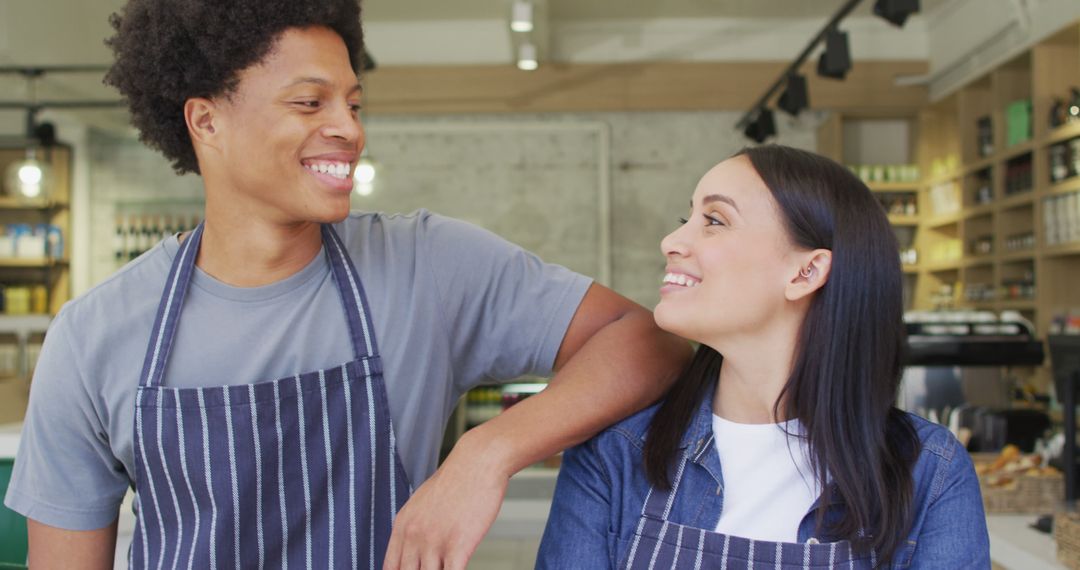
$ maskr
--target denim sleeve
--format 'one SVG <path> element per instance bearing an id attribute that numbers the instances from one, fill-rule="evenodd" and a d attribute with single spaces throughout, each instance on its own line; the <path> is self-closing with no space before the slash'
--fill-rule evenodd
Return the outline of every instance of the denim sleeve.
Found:
<path id="1" fill-rule="evenodd" d="M 597 569 L 613 567 L 615 544 L 614 534 L 610 532 L 613 503 L 612 498 L 613 488 L 597 448 L 597 439 L 566 450 L 558 478 L 552 506 L 539 549 L 536 565 L 538 570 Z"/>
<path id="2" fill-rule="evenodd" d="M 932 493 L 924 524 L 919 534 L 910 567 L 914 568 L 991 569 L 988 531 L 978 481 L 971 458 L 957 440 L 950 435 L 934 481 L 936 492 Z"/>

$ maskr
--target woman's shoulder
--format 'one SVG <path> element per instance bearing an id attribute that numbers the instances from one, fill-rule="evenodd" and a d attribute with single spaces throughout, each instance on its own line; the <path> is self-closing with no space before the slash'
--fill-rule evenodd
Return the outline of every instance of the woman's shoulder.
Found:
<path id="1" fill-rule="evenodd" d="M 924 455 L 929 454 L 941 460 L 951 461 L 961 452 L 966 451 L 954 435 L 944 426 L 930 421 L 911 413 L 905 413 L 906 418 L 914 429 L 920 443 L 920 461 Z"/>
<path id="2" fill-rule="evenodd" d="M 976 478 L 974 467 L 970 454 L 954 435 L 945 427 L 909 413 L 907 417 L 918 437 L 920 444 L 920 452 L 913 468 L 914 483 L 917 489 L 917 494 L 933 502 L 949 484 Z"/>
<path id="3" fill-rule="evenodd" d="M 595 436 L 592 441 L 597 446 L 602 448 L 631 446 L 639 450 L 643 449 L 645 440 L 652 420 L 660 406 L 658 402 L 623 419 L 607 428 Z"/>

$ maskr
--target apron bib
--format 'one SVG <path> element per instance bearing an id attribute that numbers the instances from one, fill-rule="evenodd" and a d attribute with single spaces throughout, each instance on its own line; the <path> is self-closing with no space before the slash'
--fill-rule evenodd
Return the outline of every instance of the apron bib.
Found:
<path id="1" fill-rule="evenodd" d="M 321 227 L 323 242 L 347 319 L 356 359 L 339 366 L 275 380 L 243 379 L 244 384 L 199 388 L 172 388 L 161 385 L 203 232 L 202 223 L 186 239 L 176 254 L 159 306 L 136 397 L 135 444 L 137 522 L 129 557 L 130 568 L 236 569 L 245 568 L 381 568 L 396 513 L 412 492 L 397 453 L 378 351 L 364 289 L 339 237 L 328 224 Z M 246 339 L 221 339 L 242 345 Z"/>
<path id="2" fill-rule="evenodd" d="M 872 554 L 863 556 L 853 552 L 849 541 L 830 543 L 792 543 L 760 541 L 695 528 L 670 522 L 668 518 L 678 490 L 684 468 L 691 459 L 688 455 L 683 457 L 671 490 L 665 491 L 650 488 L 635 532 L 630 551 L 619 567 L 629 570 L 697 570 L 704 569 L 741 570 L 812 570 L 845 569 L 855 570 L 872 569 L 876 562 Z"/>

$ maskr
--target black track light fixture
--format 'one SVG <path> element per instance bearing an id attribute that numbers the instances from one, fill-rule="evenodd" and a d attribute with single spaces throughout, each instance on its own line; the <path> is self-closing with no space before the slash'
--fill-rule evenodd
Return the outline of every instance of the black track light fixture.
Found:
<path id="1" fill-rule="evenodd" d="M 903 26 L 909 16 L 920 11 L 920 0 L 877 0 L 874 7 L 874 13 L 898 27 Z"/>
<path id="2" fill-rule="evenodd" d="M 755 118 L 748 124 L 744 130 L 744 135 L 759 144 L 763 143 L 767 139 L 776 135 L 776 131 L 773 111 L 765 107 L 758 110 Z"/>
<path id="3" fill-rule="evenodd" d="M 785 90 L 780 96 L 777 104 L 778 108 L 793 116 L 797 116 L 800 112 L 808 107 L 808 97 L 807 80 L 805 76 L 797 73 L 792 73 L 787 77 Z"/>
<path id="4" fill-rule="evenodd" d="M 762 140 L 775 133 L 771 111 L 765 120 L 769 122 L 769 127 L 755 126 L 767 110 L 766 107 L 782 89 L 787 89 L 779 98 L 778 103 L 781 109 L 794 115 L 800 110 L 808 108 L 807 85 L 804 75 L 794 79 L 806 61 L 818 48 L 819 44 L 825 43 L 825 49 L 818 63 L 818 72 L 821 76 L 838 79 L 843 79 L 852 66 L 847 34 L 839 31 L 838 27 L 842 20 L 854 11 L 862 0 L 846 0 L 810 40 L 808 44 L 762 95 L 750 105 L 748 110 L 736 124 L 735 128 L 743 131 L 748 137 Z M 761 136 L 765 131 L 770 134 Z"/>
<path id="5" fill-rule="evenodd" d="M 848 34 L 835 28 L 830 28 L 825 35 L 825 51 L 820 55 L 817 71 L 820 76 L 832 79 L 843 80 L 851 67 L 851 63 Z"/>

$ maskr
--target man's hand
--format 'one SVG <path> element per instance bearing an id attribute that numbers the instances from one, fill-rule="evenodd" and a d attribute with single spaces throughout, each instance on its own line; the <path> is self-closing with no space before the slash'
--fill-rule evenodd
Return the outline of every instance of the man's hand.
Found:
<path id="1" fill-rule="evenodd" d="M 387 570 L 464 570 L 469 559 L 497 516 L 506 491 L 510 475 L 492 450 L 482 451 L 475 446 L 472 431 L 461 439 L 447 459 L 434 475 L 421 485 L 397 515 L 383 568 Z"/>

